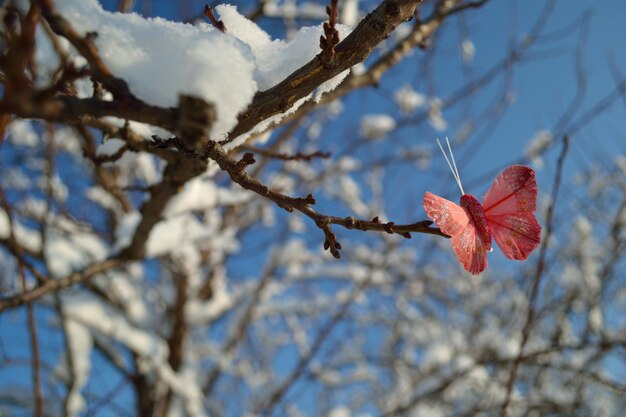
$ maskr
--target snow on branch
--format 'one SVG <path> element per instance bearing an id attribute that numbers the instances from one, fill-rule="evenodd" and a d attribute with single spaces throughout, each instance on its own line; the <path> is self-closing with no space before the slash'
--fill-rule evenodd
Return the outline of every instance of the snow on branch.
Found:
<path id="1" fill-rule="evenodd" d="M 204 9 L 204 15 L 208 18 L 212 25 L 214 27 L 220 31 L 222 32 L 226 32 L 226 27 L 223 21 L 216 18 L 213 8 L 207 4 Z"/>
<path id="2" fill-rule="evenodd" d="M 354 65 L 363 61 L 379 43 L 386 39 L 396 27 L 413 16 L 417 6 L 422 0 L 385 0 L 372 12 L 341 42 L 335 46 L 334 66 L 328 68 L 324 65 L 324 61 L 319 55 L 270 89 L 256 93 L 252 102 L 238 118 L 238 123 L 229 133 L 226 142 L 230 142 L 242 134 L 250 130 L 256 125 L 272 116 L 286 111 L 290 108 L 299 100 L 307 96 L 323 83 L 340 74 Z"/>
<path id="3" fill-rule="evenodd" d="M 66 38 L 86 58 L 94 78 L 113 94 L 114 101 L 57 96 L 35 101 L 28 95 L 18 95 L 2 102 L 0 109 L 23 116 L 74 123 L 90 121 L 89 117 L 113 116 L 150 123 L 176 133 L 180 137 L 154 142 L 153 150 L 168 161 L 161 183 L 150 188 L 150 198 L 140 207 L 141 219 L 129 244 L 119 255 L 121 259 L 131 260 L 143 257 L 150 232 L 160 220 L 165 207 L 187 181 L 203 173 L 207 168 L 207 159 L 215 160 L 234 182 L 273 201 L 280 207 L 289 211 L 297 210 L 311 218 L 325 234 L 324 246 L 338 259 L 341 246 L 331 229 L 331 224 L 352 228 L 396 233 L 408 238 L 411 232 L 442 234 L 438 229 L 430 228 L 430 222 L 420 222 L 400 226 L 390 222 L 383 225 L 376 221 L 366 221 L 320 214 L 310 207 L 316 202 L 312 195 L 302 198 L 291 197 L 274 191 L 245 173 L 244 168 L 255 161 L 252 156 L 235 162 L 224 149 L 209 137 L 223 129 L 229 116 L 224 114 L 225 105 L 233 111 L 231 104 L 224 104 L 226 94 L 215 96 L 213 90 L 199 90 L 204 97 L 179 96 L 177 108 L 156 107 L 141 100 L 151 98 L 161 105 L 170 104 L 171 97 L 162 92 L 157 95 L 144 92 L 144 83 L 152 81 L 138 79 L 129 72 L 138 69 L 132 65 L 128 69 L 109 57 L 108 62 L 119 72 L 133 78 L 131 85 L 113 75 L 100 53 L 100 49 L 107 54 L 120 46 L 108 39 L 107 24 L 114 23 L 126 27 L 131 46 L 143 39 L 152 24 L 166 32 L 175 30 L 193 40 L 198 34 L 185 27 L 183 32 L 172 24 L 148 23 L 142 26 L 131 22 L 125 15 L 113 15 L 104 11 L 92 0 L 82 3 L 73 0 L 63 3 L 63 10 L 81 27 L 77 29 L 55 9 L 51 0 L 41 0 L 40 4 L 43 15 L 57 34 Z M 329 20 L 324 27 L 322 55 L 333 56 L 333 66 L 325 65 L 318 56 L 273 87 L 256 94 L 247 111 L 242 114 L 228 141 L 237 136 L 237 129 L 249 130 L 258 122 L 290 107 L 296 101 L 311 93 L 313 89 L 361 61 L 399 24 L 412 16 L 419 1 L 403 1 L 387 0 L 369 15 L 340 44 L 337 26 L 337 1 L 332 2 L 328 9 Z M 235 42 L 245 42 L 258 50 L 262 32 L 252 37 L 252 26 L 231 8 L 223 7 L 219 10 L 231 24 L 217 20 L 210 7 L 204 11 L 221 32 L 225 26 L 232 26 Z M 212 48 L 221 47 L 226 35 L 211 36 Z M 183 62 L 173 63 L 169 61 L 149 62 L 150 65 L 175 65 L 174 70 Z M 235 95 L 246 97 L 239 86 Z M 177 87 L 177 83 L 168 81 L 170 90 Z M 215 109 L 205 99 L 214 99 Z M 105 33 L 97 34 L 89 28 L 93 28 Z M 238 66 L 234 62 L 225 64 L 229 67 Z M 199 64 L 187 61 L 187 67 Z M 139 91 L 139 99 L 130 91 Z M 87 21 L 88 14 L 95 18 Z M 205 36 L 215 33 L 201 33 Z M 154 80 L 149 88 L 153 90 Z"/>

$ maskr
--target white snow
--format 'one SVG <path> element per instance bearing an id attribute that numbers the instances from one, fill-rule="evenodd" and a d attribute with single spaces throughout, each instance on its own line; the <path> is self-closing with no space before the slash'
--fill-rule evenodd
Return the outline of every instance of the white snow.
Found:
<path id="1" fill-rule="evenodd" d="M 123 187 L 129 185 L 136 185 L 135 180 L 143 181 L 148 185 L 154 184 L 160 181 L 162 174 L 161 170 L 157 164 L 157 160 L 153 155 L 146 153 L 124 152 L 122 156 L 113 162 L 107 162 L 107 165 L 111 164 L 120 169 L 119 181 L 119 185 Z M 109 138 L 99 145 L 96 151 L 97 156 L 109 156 L 113 155 L 124 146 L 125 142 L 117 138 Z M 144 124 L 135 124 L 131 123 L 131 128 L 138 133 L 146 137 L 150 137 L 156 130 L 148 127 Z M 162 128 L 157 130 L 163 132 Z"/>
<path id="2" fill-rule="evenodd" d="M 23 225 L 18 221 L 13 221 L 13 232 L 16 239 L 19 244 L 27 250 L 33 252 L 38 252 L 42 249 L 42 244 L 41 233 L 37 230 L 35 230 Z"/>
<path id="3" fill-rule="evenodd" d="M 414 407 L 413 415 L 423 417 L 443 417 L 450 414 L 442 405 L 438 403 L 423 402 Z"/>
<path id="4" fill-rule="evenodd" d="M 169 225 L 164 222 L 160 222 L 154 227 L 146 244 L 146 254 L 149 256 L 157 256 L 164 253 L 180 244 L 179 240 L 181 236 L 182 230 L 168 227 L 174 223 L 169 221 Z M 123 216 L 116 231 L 116 245 L 117 249 L 121 249 L 130 244 L 136 229 L 142 218 L 140 212 L 134 212 Z M 172 236 L 168 236 L 167 233 L 168 230 L 175 234 Z M 179 217 L 176 223 L 180 223 L 182 217 Z M 158 229 L 161 230 L 159 235 Z"/>
<path id="5" fill-rule="evenodd" d="M 85 266 L 94 261 L 102 260 L 108 255 L 108 247 L 102 240 L 93 233 L 86 229 L 81 228 L 75 223 L 64 218 L 58 217 L 51 224 L 47 229 L 44 253 L 49 269 L 53 276 L 60 277 L 65 276 Z"/>
<path id="6" fill-rule="evenodd" d="M 49 187 L 52 194 L 55 199 L 62 202 L 66 200 L 67 196 L 69 195 L 69 191 L 67 187 L 57 173 L 55 173 L 49 177 L 45 175 L 40 176 L 37 180 L 37 186 L 41 189 L 45 189 Z"/>
<path id="7" fill-rule="evenodd" d="M 124 317 L 114 310 L 103 305 L 95 299 L 88 297 L 65 297 L 64 302 L 67 317 L 98 333 L 113 339 L 126 346 L 140 357 L 139 371 L 146 374 L 156 373 L 172 390 L 185 401 L 185 406 L 190 415 L 197 416 L 204 415 L 204 409 L 202 403 L 203 395 L 198 383 L 187 374 L 174 372 L 167 362 L 168 352 L 169 350 L 166 341 L 154 333 L 132 326 Z"/>
<path id="8" fill-rule="evenodd" d="M 20 213 L 26 216 L 29 216 L 40 219 L 44 219 L 47 214 L 48 207 L 45 200 L 39 198 L 31 197 L 26 197 L 19 203 L 18 208 Z"/>
<path id="9" fill-rule="evenodd" d="M 210 300 L 206 301 L 195 299 L 190 300 L 187 304 L 185 314 L 189 323 L 195 324 L 204 323 L 210 323 L 234 306 L 235 301 L 228 290 L 226 284 L 226 277 L 219 272 L 213 275 L 212 288 L 213 292 Z"/>
<path id="10" fill-rule="evenodd" d="M 88 380 L 91 367 L 91 359 L 90 357 L 93 345 L 93 339 L 91 333 L 87 327 L 79 322 L 74 320 L 67 320 L 65 324 L 65 329 L 67 337 L 67 344 L 71 357 L 72 367 L 71 384 L 65 405 L 66 415 L 71 416 L 77 416 L 86 409 L 86 403 L 81 392 Z"/>
<path id="11" fill-rule="evenodd" d="M 363 116 L 361 119 L 359 131 L 360 136 L 366 139 L 378 139 L 384 137 L 396 127 L 396 123 L 394 118 L 387 114 L 369 114 Z"/>
<path id="12" fill-rule="evenodd" d="M 9 237 L 11 232 L 11 225 L 10 220 L 8 215 L 4 209 L 0 208 L 0 239 L 5 239 Z"/>
<path id="13" fill-rule="evenodd" d="M 600 332 L 603 327 L 603 315 L 602 311 L 600 307 L 596 305 L 592 307 L 589 311 L 588 316 L 589 325 L 592 331 L 596 332 Z"/>
<path id="14" fill-rule="evenodd" d="M 359 0 L 344 0 L 340 5 L 340 21 L 344 24 L 354 27 L 357 25 L 360 19 L 359 6 Z"/>
<path id="15" fill-rule="evenodd" d="M 0 180 L 6 188 L 10 188 L 16 190 L 25 190 L 31 186 L 31 178 L 25 174 L 23 170 L 16 168 L 9 168 L 4 171 L 4 175 Z"/>
<path id="16" fill-rule="evenodd" d="M 626 175 L 626 156 L 619 154 L 615 156 L 615 163 L 618 169 L 621 171 L 622 175 Z"/>
<path id="17" fill-rule="evenodd" d="M 324 5 L 312 2 L 300 2 L 296 3 L 294 0 L 280 1 L 269 0 L 264 3 L 263 10 L 265 16 L 292 21 L 297 18 L 304 19 L 310 19 L 319 20 L 327 18 Z"/>
<path id="18" fill-rule="evenodd" d="M 363 201 L 361 189 L 357 183 L 357 182 L 347 175 L 341 175 L 336 182 L 332 184 L 330 190 L 349 207 L 354 214 L 360 217 L 367 217 L 370 213 L 370 206 Z"/>
<path id="19" fill-rule="evenodd" d="M 144 272 L 139 263 L 129 265 L 123 270 L 116 270 L 110 271 L 105 275 L 99 276 L 93 280 L 103 291 L 107 293 L 111 300 L 123 310 L 131 323 L 141 325 L 146 324 L 153 320 L 150 302 L 146 300 L 146 295 L 142 280 Z"/>
<path id="20" fill-rule="evenodd" d="M 454 353 L 454 349 L 450 344 L 444 343 L 435 343 L 429 347 L 425 355 L 423 362 L 424 366 L 431 366 L 435 367 L 443 365 L 448 363 L 452 360 Z"/>
<path id="21" fill-rule="evenodd" d="M 432 97 L 429 102 L 428 116 L 430 125 L 437 131 L 444 131 L 447 127 L 447 121 L 444 119 L 442 111 L 443 103 L 441 99 L 437 97 Z"/>
<path id="22" fill-rule="evenodd" d="M 254 63 L 246 46 L 231 36 L 227 36 L 205 24 L 195 27 L 188 24 L 170 22 L 162 18 L 146 19 L 136 14 L 111 13 L 103 10 L 97 0 L 66 0 L 57 4 L 58 9 L 74 26 L 79 33 L 96 32 L 98 36 L 95 41 L 103 60 L 115 75 L 127 81 L 132 92 L 141 99 L 153 104 L 166 107 L 177 106 L 179 94 L 189 94 L 201 97 L 215 105 L 219 116 L 211 131 L 216 135 L 229 129 L 235 124 L 237 113 L 249 102 L 257 88 L 253 77 Z"/>
<path id="23" fill-rule="evenodd" d="M 126 143 L 123 139 L 111 138 L 103 141 L 103 143 L 98 146 L 96 150 L 96 155 L 101 157 L 104 156 L 109 156 L 113 155 L 121 149 Z"/>
<path id="24" fill-rule="evenodd" d="M 57 150 L 67 152 L 77 156 L 79 161 L 82 157 L 82 152 L 81 139 L 78 137 L 73 128 L 65 126 L 61 126 L 56 129 L 54 135 L 55 144 Z"/>
<path id="25" fill-rule="evenodd" d="M 327 417 L 350 417 L 352 414 L 349 408 L 345 406 L 338 406 L 333 408 L 328 412 Z"/>
<path id="26" fill-rule="evenodd" d="M 230 229 L 220 231 L 219 239 L 214 227 L 203 223 L 191 213 L 184 213 L 168 217 L 156 224 L 152 230 L 146 243 L 146 257 L 155 257 L 175 252 L 179 249 L 183 249 L 187 245 L 197 245 L 214 250 L 220 253 L 237 251 L 238 243 L 234 236 L 235 231 Z M 132 212 L 121 217 L 116 232 L 115 250 L 120 250 L 129 244 L 141 219 L 141 214 L 137 212 Z"/>
<path id="27" fill-rule="evenodd" d="M 156 334 L 130 325 L 124 317 L 112 309 L 106 307 L 95 299 L 84 297 L 66 297 L 64 301 L 66 316 L 70 319 L 93 331 L 109 337 L 126 346 L 141 357 L 140 372 L 147 374 L 156 373 L 160 379 L 168 385 L 175 393 L 186 401 L 187 412 L 195 416 L 204 415 L 202 401 L 203 395 L 194 377 L 188 373 L 175 373 L 167 362 L 168 348 L 166 342 Z"/>
<path id="28" fill-rule="evenodd" d="M 17 119 L 12 121 L 7 128 L 7 138 L 12 144 L 32 147 L 39 145 L 39 137 L 32 125 L 31 121 L 22 119 Z"/>
<path id="29" fill-rule="evenodd" d="M 543 167 L 543 163 L 542 154 L 552 145 L 553 141 L 553 136 L 551 131 L 545 129 L 541 129 L 535 133 L 534 137 L 530 139 L 525 151 L 526 155 L 530 158 L 532 163 L 537 169 L 541 169 Z"/>
<path id="30" fill-rule="evenodd" d="M 424 107 L 427 103 L 427 97 L 424 95 L 413 90 L 410 85 L 406 84 L 394 93 L 394 100 L 402 112 L 406 114 L 412 114 L 416 109 Z"/>
<path id="31" fill-rule="evenodd" d="M 213 180 L 204 176 L 201 176 L 188 181 L 185 185 L 183 190 L 172 199 L 166 208 L 165 213 L 168 216 L 194 211 L 204 211 L 219 206 L 225 206 L 238 204 L 242 204 L 250 200 L 253 196 L 249 193 L 241 189 L 228 189 L 217 187 Z"/>
<path id="32" fill-rule="evenodd" d="M 414 23 L 409 21 L 408 22 L 404 22 L 397 26 L 393 33 L 393 38 L 396 40 L 401 40 L 407 37 L 413 32 L 414 28 Z M 385 49 L 386 51 L 390 43 L 386 42 L 378 46 Z M 409 50 L 407 56 L 413 55 L 413 51 Z"/>
<path id="33" fill-rule="evenodd" d="M 469 39 L 464 39 L 461 44 L 461 55 L 463 63 L 468 64 L 472 62 L 475 55 L 475 46 L 473 42 Z"/>
<path id="34" fill-rule="evenodd" d="M 122 208 L 120 203 L 109 193 L 99 186 L 95 186 L 86 190 L 85 195 L 86 198 L 91 201 L 98 204 L 104 208 L 110 210 L 114 212 L 121 212 Z"/>
<path id="35" fill-rule="evenodd" d="M 274 40 L 253 22 L 239 14 L 235 6 L 223 5 L 216 7 L 219 18 L 226 24 L 227 32 L 223 33 L 204 23 L 194 26 L 182 23 L 171 22 L 161 18 L 144 18 L 134 13 L 126 14 L 106 12 L 96 0 L 66 0 L 57 4 L 58 11 L 68 19 L 80 34 L 97 32 L 95 43 L 104 62 L 116 76 L 127 81 L 132 93 L 146 102 L 164 107 L 177 106 L 179 94 L 188 94 L 198 96 L 215 105 L 218 117 L 211 130 L 211 135 L 216 138 L 228 132 L 235 124 L 239 113 L 247 107 L 256 91 L 270 88 L 319 53 L 319 36 L 323 33 L 321 26 L 301 28 L 290 41 Z M 39 36 L 38 62 L 55 62 L 56 56 L 45 36 Z M 347 75 L 347 71 L 319 88 L 318 93 L 331 90 Z M 337 25 L 342 40 L 351 30 L 343 25 Z M 57 67 L 53 64 L 49 70 Z"/>

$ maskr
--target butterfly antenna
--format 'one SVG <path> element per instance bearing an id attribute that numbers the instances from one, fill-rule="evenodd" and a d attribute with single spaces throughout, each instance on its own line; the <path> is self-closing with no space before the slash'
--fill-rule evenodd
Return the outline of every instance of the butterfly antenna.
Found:
<path id="1" fill-rule="evenodd" d="M 462 185 L 459 172 L 455 162 L 455 159 L 448 139 L 446 136 L 446 140 L 447 144 L 450 154 L 455 172 L 456 172 L 456 178 L 458 182 L 459 187 L 462 193 L 465 194 Z"/>
<path id="2" fill-rule="evenodd" d="M 451 171 L 456 182 L 460 189 L 462 194 L 465 194 L 462 185 L 457 167 L 455 161 L 451 148 L 448 138 L 446 137 L 447 146 L 450 154 L 450 160 L 446 153 L 439 140 L 440 139 L 435 139 Z M 452 164 L 450 161 L 451 158 Z"/>

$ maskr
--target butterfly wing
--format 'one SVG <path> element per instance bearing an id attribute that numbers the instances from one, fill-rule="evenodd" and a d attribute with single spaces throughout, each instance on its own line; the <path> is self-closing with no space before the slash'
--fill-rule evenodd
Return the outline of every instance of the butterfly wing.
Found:
<path id="1" fill-rule="evenodd" d="M 533 250 L 539 245 L 541 236 L 541 227 L 533 214 L 526 212 L 527 213 L 508 214 L 493 216 L 487 216 L 490 231 L 494 239 L 505 256 L 510 259 L 519 260 L 525 260 Z"/>
<path id="2" fill-rule="evenodd" d="M 483 241 L 476 232 L 476 228 L 470 221 L 461 233 L 451 237 L 451 243 L 457 258 L 467 271 L 475 275 L 479 274 L 486 269 L 488 264 L 487 257 L 487 250 Z"/>
<path id="3" fill-rule="evenodd" d="M 461 233 L 470 222 L 470 218 L 463 208 L 453 202 L 426 191 L 424 196 L 423 203 L 424 208 L 427 214 L 437 225 L 443 232 L 451 236 Z"/>
<path id="4" fill-rule="evenodd" d="M 428 192 L 424 195 L 423 206 L 428 216 L 433 219 L 439 228 L 445 233 L 451 236 L 451 242 L 458 261 L 463 265 L 465 269 L 473 274 L 477 274 L 485 270 L 487 266 L 487 252 L 483 242 L 476 232 L 476 228 L 463 208 L 448 200 Z"/>
<path id="5" fill-rule="evenodd" d="M 521 260 L 526 259 L 529 255 L 540 243 L 541 227 L 533 213 L 537 206 L 537 193 L 538 189 L 534 170 L 530 167 L 515 165 L 504 170 L 496 179 L 487 193 L 483 201 L 483 209 L 489 226 L 490 232 L 504 255 L 511 259 Z"/>

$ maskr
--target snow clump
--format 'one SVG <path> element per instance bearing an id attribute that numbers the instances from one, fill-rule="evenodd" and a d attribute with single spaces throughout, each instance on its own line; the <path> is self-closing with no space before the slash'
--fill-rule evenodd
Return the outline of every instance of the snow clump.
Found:
<path id="1" fill-rule="evenodd" d="M 319 53 L 319 38 L 323 31 L 321 26 L 301 28 L 290 42 L 274 40 L 253 22 L 240 15 L 234 6 L 224 5 L 215 8 L 227 29 L 225 34 L 205 23 L 196 26 L 166 20 L 162 18 L 146 18 L 134 13 L 125 14 L 108 12 L 95 0 L 65 0 L 56 3 L 57 11 L 68 20 L 79 34 L 96 33 L 95 43 L 104 62 L 114 75 L 126 81 L 132 93 L 148 103 L 164 107 L 177 106 L 180 93 L 197 96 L 216 106 L 218 117 L 212 128 L 211 135 L 216 138 L 225 134 L 236 125 L 238 114 L 248 106 L 257 91 L 270 88 L 310 60 Z M 46 34 L 39 30 L 37 60 L 45 69 L 58 60 Z M 347 71 L 325 84 L 321 90 L 328 91 L 333 88 L 347 75 Z M 347 26 L 337 25 L 342 39 L 350 32 Z M 76 62 L 85 62 L 77 57 Z"/>
<path id="2" fill-rule="evenodd" d="M 390 132 L 395 129 L 396 125 L 395 119 L 389 115 L 385 114 L 369 114 L 362 117 L 360 125 L 359 133 L 362 138 L 369 139 L 377 139 L 385 137 Z"/>

